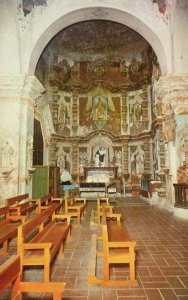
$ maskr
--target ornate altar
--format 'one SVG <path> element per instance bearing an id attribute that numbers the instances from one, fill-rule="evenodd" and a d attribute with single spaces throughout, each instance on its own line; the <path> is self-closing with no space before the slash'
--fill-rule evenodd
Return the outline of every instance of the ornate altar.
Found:
<path id="1" fill-rule="evenodd" d="M 118 167 L 84 167 L 84 177 L 87 182 L 109 182 L 114 179 L 117 178 L 117 173 Z"/>

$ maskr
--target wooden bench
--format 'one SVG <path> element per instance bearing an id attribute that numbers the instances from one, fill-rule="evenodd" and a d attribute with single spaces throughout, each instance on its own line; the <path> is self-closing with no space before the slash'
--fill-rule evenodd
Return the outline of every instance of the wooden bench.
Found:
<path id="1" fill-rule="evenodd" d="M 23 216 L 27 219 L 29 218 L 30 212 L 36 209 L 36 204 L 32 203 L 31 199 L 29 199 L 29 195 L 28 194 L 24 194 L 22 195 L 21 195 L 9 198 L 5 200 L 5 205 L 9 207 L 9 211 L 8 213 L 12 220 L 18 220 Z"/>
<path id="2" fill-rule="evenodd" d="M 120 221 L 120 217 L 112 214 L 111 216 L 107 215 L 107 222 L 103 215 L 102 236 L 100 239 L 94 234 L 92 235 L 91 244 L 90 260 L 89 264 L 88 273 L 88 284 L 100 284 L 106 286 L 138 286 L 137 282 L 135 278 L 135 251 L 136 241 L 130 241 L 125 227 Z M 130 278 L 125 280 L 114 280 L 110 279 L 110 264 L 129 264 L 129 272 Z M 97 257 L 103 257 L 103 278 L 97 278 L 96 274 L 97 264 Z M 97 251 L 98 245 L 98 240 L 102 239 L 103 249 L 101 253 Z"/>
<path id="3" fill-rule="evenodd" d="M 22 267 L 31 265 L 40 266 L 44 266 L 44 281 L 50 281 L 50 264 L 57 252 L 61 255 L 63 252 L 63 242 L 70 238 L 70 217 L 63 215 L 56 215 L 55 212 L 56 207 L 53 203 L 51 206 L 24 224 L 18 227 L 18 254 L 20 254 L 21 259 L 21 263 Z"/>
<path id="4" fill-rule="evenodd" d="M 98 195 L 97 202 L 97 208 L 98 224 L 102 223 L 101 222 L 103 208 L 105 208 L 105 213 L 108 214 L 113 214 L 113 206 L 110 205 L 109 201 L 109 197 L 99 197 Z"/>
<path id="5" fill-rule="evenodd" d="M 3 245 L 3 250 L 0 254 L 0 256 L 4 255 L 2 256 L 8 255 L 8 244 L 10 240 L 16 237 L 17 237 L 17 229 L 20 224 L 21 226 L 21 222 L 23 222 L 25 217 L 21 217 L 19 220 L 18 217 L 16 222 L 13 217 L 13 222 L 10 215 L 9 214 L 9 207 L 2 207 L 4 208 L 0 208 L 0 245 Z"/>
<path id="6" fill-rule="evenodd" d="M 49 194 L 39 198 L 31 199 L 30 201 L 34 203 L 35 203 L 36 207 L 37 207 L 36 210 L 37 213 L 41 213 L 43 209 L 45 209 L 49 207 L 52 203 L 56 203 L 56 211 L 60 212 L 61 211 L 62 213 L 62 208 L 63 198 L 57 198 L 53 197 L 52 193 L 49 193 Z"/>
<path id="7" fill-rule="evenodd" d="M 76 218 L 77 220 L 77 224 L 80 225 L 81 223 L 81 219 L 84 215 L 86 211 L 86 198 L 74 197 L 67 197 L 69 198 L 65 198 L 65 214 L 70 216 L 70 218 Z"/>
<path id="8" fill-rule="evenodd" d="M 27 292 L 33 292 L 40 293 L 38 292 L 52 293 L 53 295 L 53 300 L 61 300 L 62 298 L 62 293 L 64 289 L 66 284 L 63 282 L 25 282 L 21 281 L 22 276 L 20 266 L 20 257 L 17 255 L 13 255 L 4 263 L 0 266 L 0 295 L 8 286 L 12 285 L 11 295 L 11 299 L 14 300 L 20 300 L 22 299 L 21 294 Z"/>

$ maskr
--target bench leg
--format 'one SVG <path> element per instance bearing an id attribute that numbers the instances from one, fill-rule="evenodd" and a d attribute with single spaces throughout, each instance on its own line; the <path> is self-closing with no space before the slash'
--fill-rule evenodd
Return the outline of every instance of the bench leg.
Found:
<path id="1" fill-rule="evenodd" d="M 58 253 L 61 257 L 63 254 L 63 249 L 64 249 L 63 245 L 64 247 L 63 243 L 63 241 L 59 249 L 59 253 Z"/>
<path id="2" fill-rule="evenodd" d="M 62 297 L 62 293 L 57 291 L 56 291 L 54 292 L 53 293 L 53 300 L 61 300 L 62 299 L 61 295 Z"/>
<path id="3" fill-rule="evenodd" d="M 3 255 L 8 255 L 8 240 L 6 240 L 5 242 L 4 240 L 3 247 Z"/>
<path id="4" fill-rule="evenodd" d="M 71 233 L 70 229 L 69 229 L 66 239 L 66 241 L 69 241 L 71 238 Z"/>
<path id="5" fill-rule="evenodd" d="M 104 255 L 104 280 L 109 280 L 110 279 L 109 276 L 109 264 L 106 257 Z"/>
<path id="6" fill-rule="evenodd" d="M 46 263 L 44 266 L 44 280 L 45 282 L 49 282 L 50 280 L 50 263 Z"/>
<path id="7" fill-rule="evenodd" d="M 13 282 L 12 286 L 11 295 L 11 299 L 14 300 L 22 300 L 22 295 L 20 291 L 20 282 L 21 278 L 20 273 L 14 282 Z"/>
<path id="8" fill-rule="evenodd" d="M 130 279 L 131 281 L 135 281 L 135 265 L 134 261 L 130 263 Z"/>
<path id="9" fill-rule="evenodd" d="M 81 220 L 80 215 L 79 213 L 77 216 L 77 224 L 80 225 L 81 224 Z"/>

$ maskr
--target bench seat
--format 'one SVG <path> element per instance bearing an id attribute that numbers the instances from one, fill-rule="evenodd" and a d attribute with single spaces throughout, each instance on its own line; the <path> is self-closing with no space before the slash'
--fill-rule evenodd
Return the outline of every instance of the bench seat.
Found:
<path id="1" fill-rule="evenodd" d="M 97 284 L 107 286 L 138 286 L 137 282 L 135 278 L 135 250 L 136 242 L 129 239 L 127 231 L 124 225 L 120 221 L 120 215 L 111 214 L 111 216 L 108 215 L 104 216 L 105 210 L 103 207 L 103 213 L 102 220 L 103 218 L 102 233 L 102 237 L 97 238 L 96 234 L 92 235 L 90 255 L 90 259 L 88 271 L 88 284 Z M 110 277 L 110 265 L 114 265 L 117 264 L 129 264 L 129 272 L 130 278 L 125 280 L 112 280 Z M 96 274 L 97 264 L 97 257 L 103 257 L 103 278 L 97 278 Z M 102 240 L 102 252 L 97 252 L 98 246 L 98 240 Z M 114 219 L 117 218 L 117 220 Z"/>
<path id="2" fill-rule="evenodd" d="M 40 261 L 41 260 L 41 256 L 45 256 L 44 255 L 45 244 L 51 244 L 50 251 L 50 260 L 51 262 L 58 250 L 61 246 L 63 242 L 66 238 L 69 232 L 70 228 L 70 224 L 66 223 L 57 222 L 54 220 L 47 225 L 46 226 L 41 233 L 40 233 L 28 243 L 26 244 L 25 249 L 29 249 L 25 252 L 24 262 L 25 266 L 27 263 L 27 259 L 32 257 L 38 257 Z M 41 249 L 37 249 L 35 251 L 31 251 L 34 250 L 32 248 L 33 244 L 36 244 L 36 242 L 38 246 L 37 248 L 41 245 Z M 32 250 L 28 250 L 31 248 Z"/>
<path id="3" fill-rule="evenodd" d="M 19 195 L 14 197 L 8 198 L 5 201 L 6 205 L 10 208 L 9 209 L 8 213 L 12 220 L 14 219 L 15 221 L 20 219 L 21 216 L 25 222 L 26 219 L 29 219 L 29 216 L 32 211 L 36 209 L 36 204 L 31 201 L 31 199 L 29 199 L 29 195 L 27 194 L 22 194 L 24 195 Z"/>
<path id="4" fill-rule="evenodd" d="M 21 220 L 16 222 L 11 220 L 11 219 L 8 213 L 9 211 L 9 207 L 2 207 L 4 208 L 0 208 L 0 216 L 2 219 L 0 222 L 0 245 L 4 244 L 3 245 L 3 251 L 1 251 L 0 256 L 3 256 L 8 255 L 8 242 L 12 239 L 16 237 L 17 237 L 17 229 L 20 224 L 21 224 Z M 22 220 L 23 222 L 23 219 Z"/>
<path id="5" fill-rule="evenodd" d="M 62 208 L 63 198 L 57 198 L 53 197 L 52 193 L 49 193 L 49 194 L 39 198 L 34 198 L 29 201 L 33 202 L 36 206 L 36 211 L 37 213 L 41 213 L 42 211 L 43 210 L 47 208 L 52 204 L 53 204 L 57 205 L 53 207 L 56 207 L 55 211 L 62 212 Z"/>
<path id="6" fill-rule="evenodd" d="M 22 276 L 20 266 L 20 257 L 17 255 L 13 255 L 4 263 L 0 266 L 0 294 L 7 288 L 11 285 L 12 285 L 11 295 L 11 299 L 14 300 L 21 300 L 22 298 L 22 293 L 31 292 L 40 293 L 38 292 L 52 293 L 53 295 L 53 300 L 61 300 L 62 298 L 62 293 L 64 289 L 66 284 L 63 282 L 25 282 L 21 281 Z"/>
<path id="7" fill-rule="evenodd" d="M 18 254 L 20 254 L 22 267 L 32 265 L 40 266 L 44 266 L 44 280 L 49 282 L 50 278 L 50 264 L 56 254 L 56 253 L 63 254 L 63 242 L 70 238 L 70 217 L 65 215 L 55 215 L 56 204 L 52 204 L 52 205 L 30 220 L 18 228 Z"/>
<path id="8" fill-rule="evenodd" d="M 77 225 L 80 225 L 81 223 L 81 218 L 83 218 L 86 212 L 86 198 L 74 197 L 67 197 L 69 198 L 65 198 L 65 214 L 70 216 L 70 218 L 76 218 L 77 220 Z"/>

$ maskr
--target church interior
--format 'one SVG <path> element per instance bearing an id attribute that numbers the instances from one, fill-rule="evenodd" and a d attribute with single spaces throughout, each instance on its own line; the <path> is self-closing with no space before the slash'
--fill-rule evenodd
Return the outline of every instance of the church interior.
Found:
<path id="1" fill-rule="evenodd" d="M 187 27 L 188 9 L 187 0 L 102 0 L 98 1 L 46 0 L 0 0 L 0 36 L 1 40 L 0 53 L 0 280 L 0 299 L 27 299 L 108 300 L 138 299 L 145 300 L 188 300 L 188 31 Z M 62 185 L 62 175 L 65 170 L 70 173 L 71 183 Z"/>

